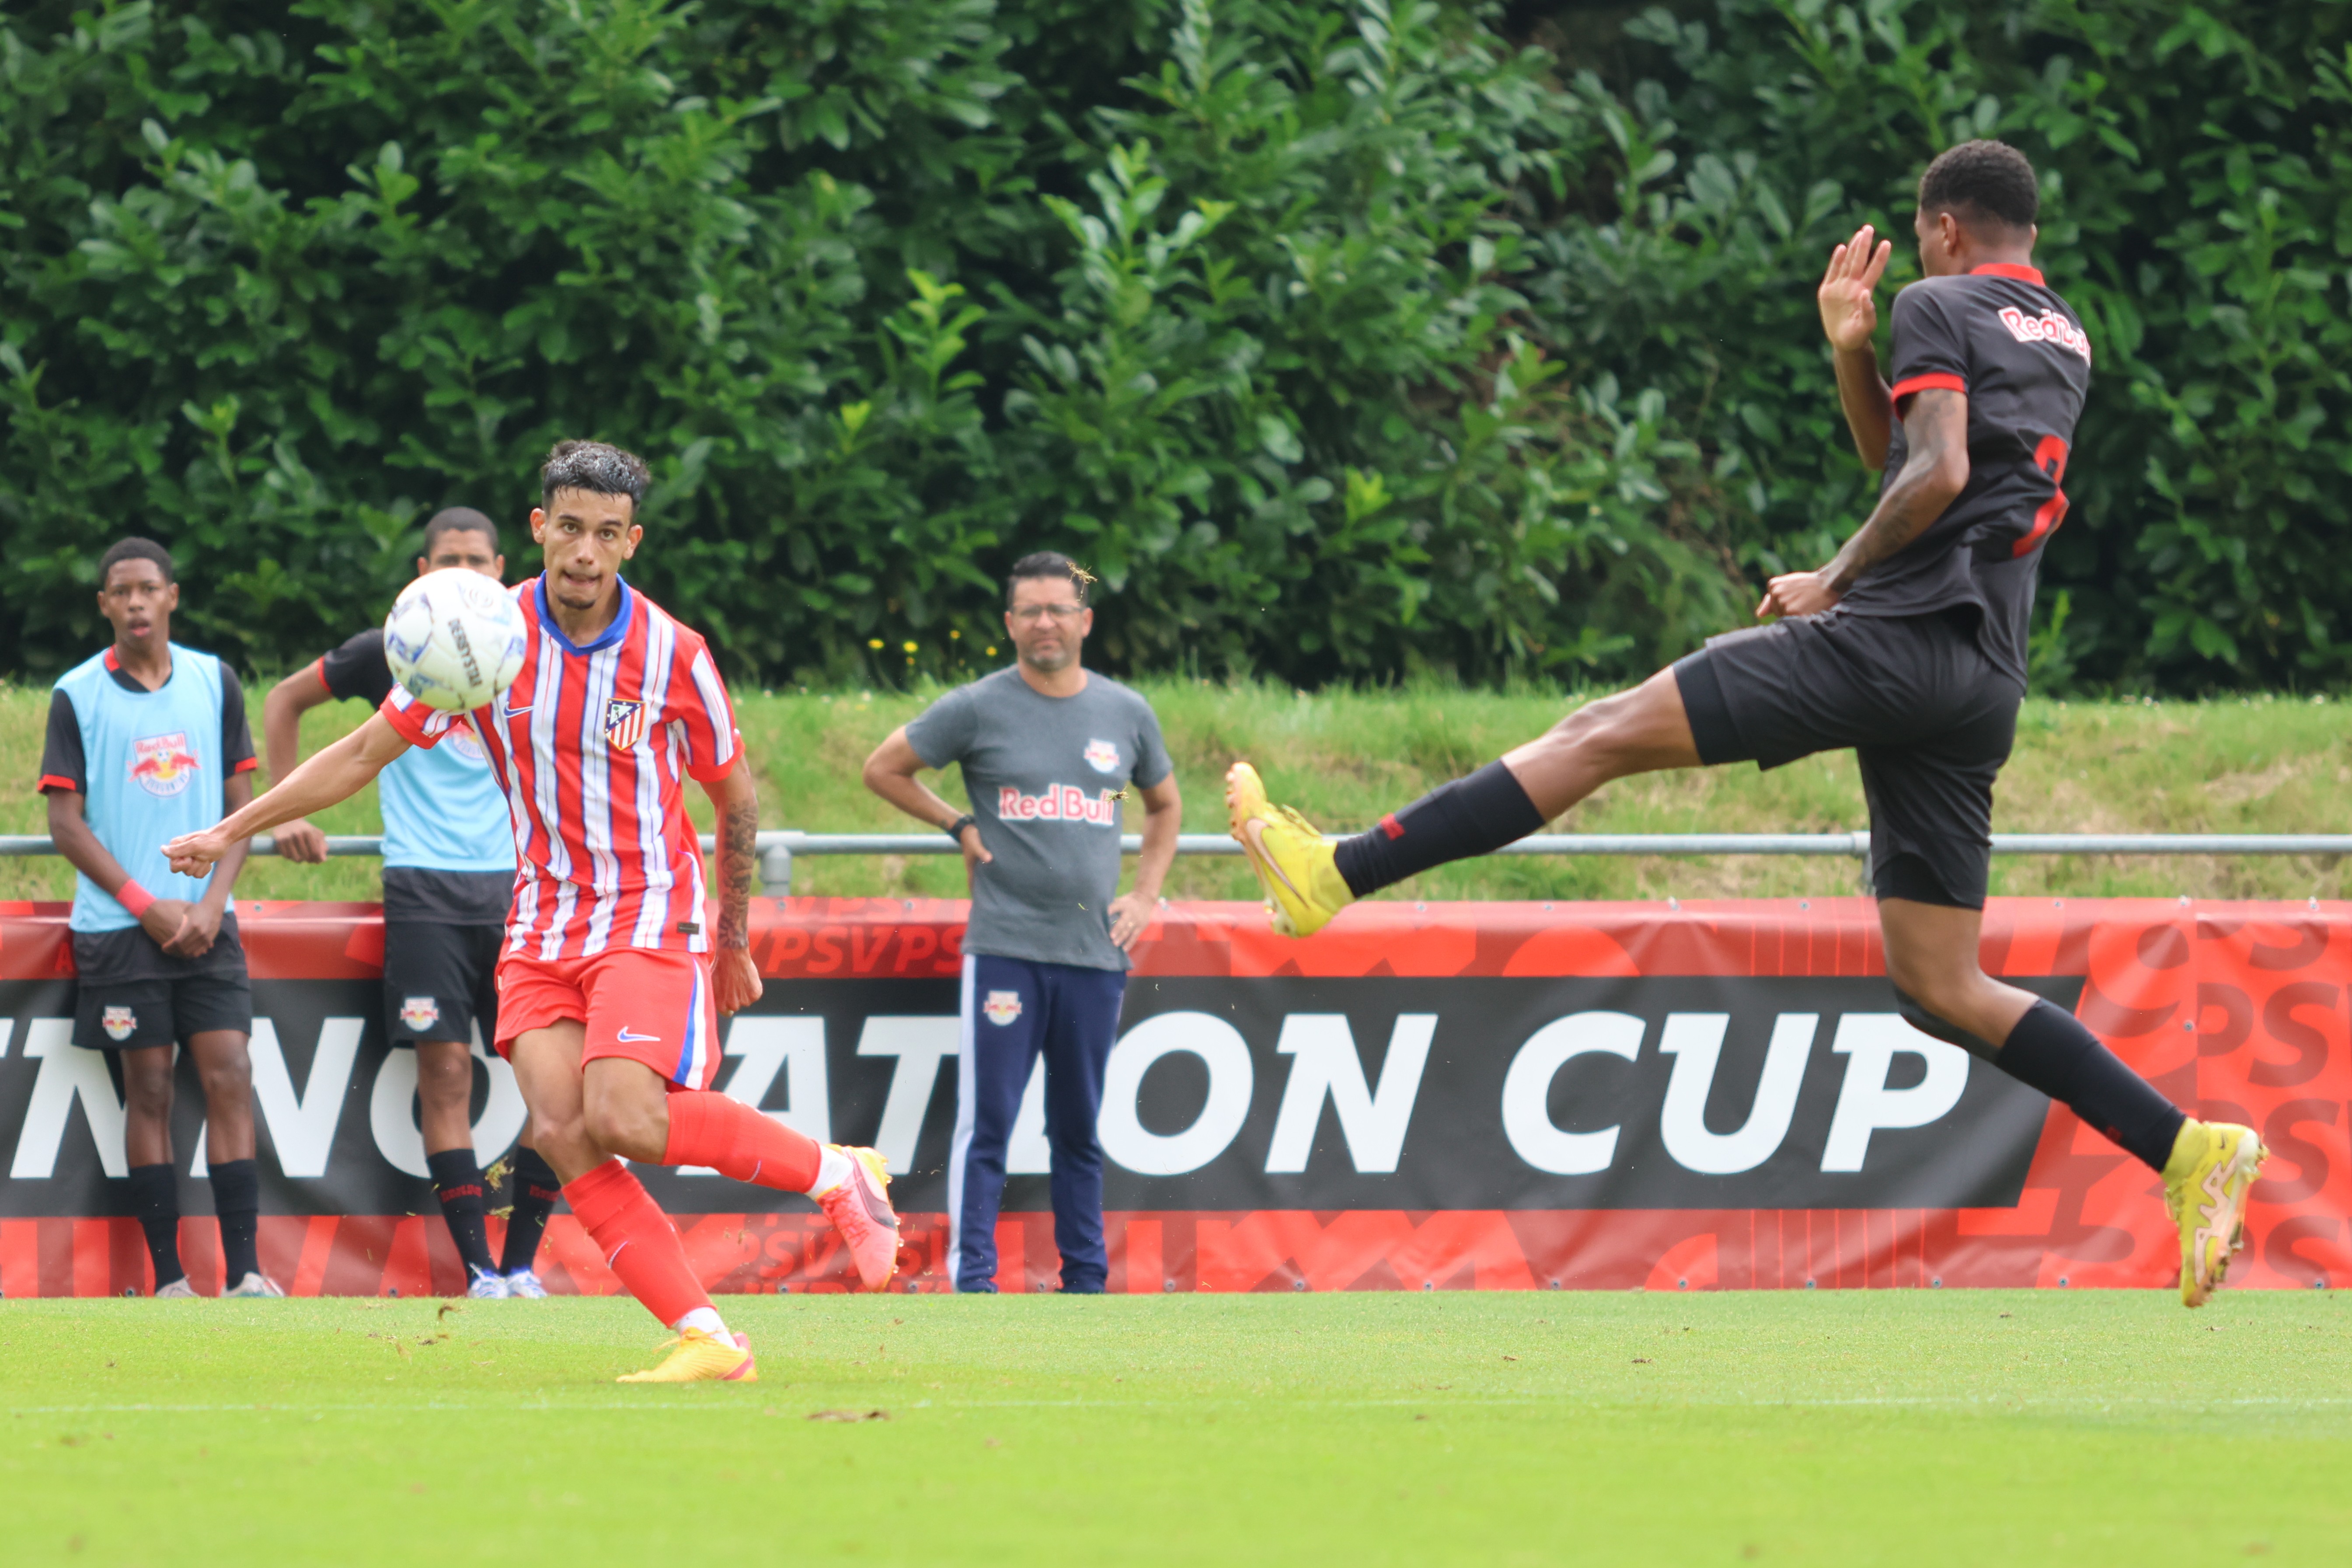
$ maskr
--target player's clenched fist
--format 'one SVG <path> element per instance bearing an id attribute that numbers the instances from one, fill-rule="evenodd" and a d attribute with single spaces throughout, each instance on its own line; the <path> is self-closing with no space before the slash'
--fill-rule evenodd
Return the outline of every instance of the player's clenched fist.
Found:
<path id="1" fill-rule="evenodd" d="M 1817 295 L 1825 334 L 1834 349 L 1854 352 L 1870 346 L 1878 318 L 1873 295 L 1891 257 L 1891 241 L 1876 241 L 1873 226 L 1864 224 L 1848 241 L 1834 247 Z"/>
<path id="2" fill-rule="evenodd" d="M 1843 595 L 1832 586 L 1827 572 L 1818 571 L 1781 574 L 1769 580 L 1766 593 L 1756 612 L 1758 618 L 1802 616 L 1822 613 L 1834 606 Z"/>
<path id="3" fill-rule="evenodd" d="M 169 841 L 163 847 L 173 872 L 197 878 L 205 877 L 226 852 L 229 841 L 215 829 L 180 836 Z"/>

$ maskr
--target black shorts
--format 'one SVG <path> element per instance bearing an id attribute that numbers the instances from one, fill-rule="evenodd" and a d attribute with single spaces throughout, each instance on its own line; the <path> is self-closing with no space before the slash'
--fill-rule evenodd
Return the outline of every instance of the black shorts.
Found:
<path id="1" fill-rule="evenodd" d="M 198 960 L 177 959 L 167 954 L 140 928 L 72 935 L 78 979 L 74 1042 L 96 1049 L 130 1049 L 176 1045 L 198 1033 L 223 1030 L 251 1034 L 252 1001 L 245 958 L 233 915 L 225 920 L 213 949 Z"/>
<path id="2" fill-rule="evenodd" d="M 495 970 L 505 935 L 503 926 L 387 921 L 383 977 L 388 1043 L 410 1047 L 421 1040 L 468 1041 L 477 1024 L 486 1047 L 496 1040 L 497 999 Z"/>
<path id="3" fill-rule="evenodd" d="M 1674 667 L 1700 759 L 1708 765 L 1750 759 L 1768 770 L 1822 751 L 1853 748 L 1857 756 L 1871 818 L 1871 878 L 1876 896 L 1981 910 L 1988 888 L 1993 784 L 2011 750 L 2023 685 L 1987 658 L 1977 637 L 1978 612 L 1972 605 L 1902 618 L 1830 612 L 1722 636 Z"/>

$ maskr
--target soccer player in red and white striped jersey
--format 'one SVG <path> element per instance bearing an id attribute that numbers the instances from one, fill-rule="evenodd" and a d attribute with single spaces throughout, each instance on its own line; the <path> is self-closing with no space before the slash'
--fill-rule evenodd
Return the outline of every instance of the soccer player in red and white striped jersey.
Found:
<path id="1" fill-rule="evenodd" d="M 516 591 L 532 634 L 518 680 L 491 705 L 459 715 L 428 708 L 396 688 L 373 718 L 219 826 L 169 845 L 174 865 L 199 875 L 238 840 L 349 797 L 410 745 L 433 745 L 462 723 L 480 741 L 507 797 L 520 862 L 499 978 L 499 1050 L 513 1063 L 541 1152 L 561 1176 L 573 1210 L 625 1286 L 680 1338 L 661 1365 L 622 1381 L 753 1380 L 749 1342 L 728 1331 L 689 1266 L 676 1231 L 622 1161 L 709 1166 L 741 1181 L 813 1194 L 842 1234 L 866 1289 L 881 1289 L 895 1270 L 898 1233 L 882 1159 L 871 1150 L 822 1145 L 709 1089 L 719 1058 L 715 1019 L 759 999 L 762 987 L 748 952 L 748 909 L 757 829 L 757 796 L 724 686 L 703 640 L 625 584 L 619 572 L 644 538 L 635 514 L 649 479 L 641 459 L 604 443 L 565 441 L 550 452 L 531 522 L 545 570 Z M 716 931 L 706 931 L 704 864 L 683 800 L 688 779 L 706 791 L 718 813 L 719 852 Z"/>

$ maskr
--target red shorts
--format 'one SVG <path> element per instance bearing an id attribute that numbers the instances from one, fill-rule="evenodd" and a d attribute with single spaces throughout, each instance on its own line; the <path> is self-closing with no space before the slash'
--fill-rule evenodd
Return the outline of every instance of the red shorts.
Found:
<path id="1" fill-rule="evenodd" d="M 681 951 L 620 947 L 590 957 L 544 961 L 509 951 L 500 956 L 496 973 L 499 998 L 496 1049 L 506 1057 L 520 1034 L 569 1019 L 584 1023 L 586 1034 L 582 1061 L 613 1057 L 639 1061 L 679 1089 L 707 1089 L 716 1074 L 720 1057 L 706 956 Z"/>

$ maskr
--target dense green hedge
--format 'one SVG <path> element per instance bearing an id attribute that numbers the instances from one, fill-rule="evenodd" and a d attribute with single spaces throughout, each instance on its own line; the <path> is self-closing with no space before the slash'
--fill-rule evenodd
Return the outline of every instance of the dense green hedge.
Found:
<path id="1" fill-rule="evenodd" d="M 2043 262 L 2091 325 L 2098 363 L 2035 657 L 2042 679 L 2200 686 L 2352 679 L 2352 553 L 2346 551 L 2347 8 L 2307 0 L 2218 13 L 2170 0 L 1612 6 L 1304 0 L 466 0 L 30 4 L 0 15 L 1 667 L 46 674 L 91 643 L 90 563 L 117 532 L 152 531 L 187 557 L 195 635 L 267 668 L 305 655 L 380 609 L 430 508 L 464 501 L 520 521 L 548 441 L 592 432 L 643 450 L 659 478 L 641 581 L 717 638 L 738 674 L 844 679 L 965 667 L 989 641 L 993 573 L 1025 548 L 1067 547 L 1109 584 L 1101 649 L 1117 666 L 1265 671 L 1306 683 L 1448 667 L 1469 678 L 1630 675 L 1739 617 L 1746 582 L 1825 555 L 1868 493 L 1837 426 L 1809 292 L 1829 243 L 1862 217 L 1900 226 L 1918 166 L 1955 138 L 2008 135 L 2051 171 Z"/>

